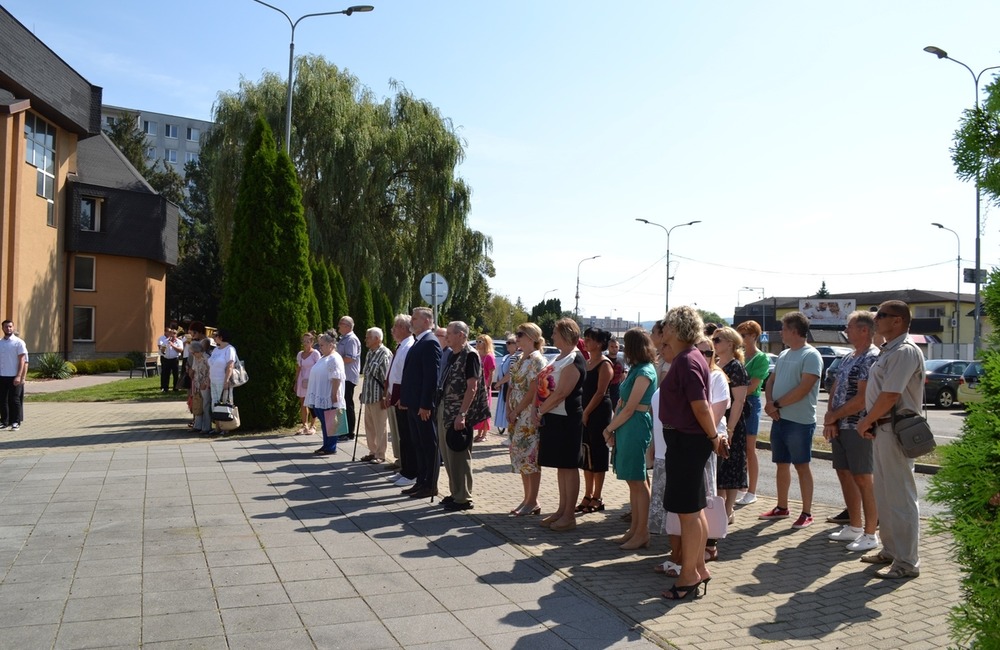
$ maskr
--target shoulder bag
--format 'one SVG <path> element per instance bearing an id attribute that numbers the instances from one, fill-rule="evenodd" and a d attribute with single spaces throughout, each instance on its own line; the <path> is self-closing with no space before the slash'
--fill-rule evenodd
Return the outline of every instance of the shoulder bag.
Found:
<path id="1" fill-rule="evenodd" d="M 233 370 L 231 374 L 231 383 L 232 387 L 238 387 L 247 383 L 249 379 L 246 369 L 242 361 L 237 357 L 234 363 Z"/>
<path id="2" fill-rule="evenodd" d="M 893 405 L 892 414 L 892 429 L 899 442 L 905 456 L 912 459 L 925 455 L 937 447 L 934 436 L 926 419 L 919 414 L 906 411 L 898 412 Z"/>
<path id="3" fill-rule="evenodd" d="M 231 397 L 231 391 L 227 389 L 220 395 L 220 400 L 213 405 L 211 415 L 213 420 L 218 424 L 219 428 L 225 431 L 229 431 L 237 429 L 240 425 L 239 408 L 232 404 Z"/>

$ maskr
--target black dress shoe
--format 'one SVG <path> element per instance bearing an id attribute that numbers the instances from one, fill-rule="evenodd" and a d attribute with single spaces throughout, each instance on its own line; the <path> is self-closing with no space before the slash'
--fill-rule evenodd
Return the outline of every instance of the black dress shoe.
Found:
<path id="1" fill-rule="evenodd" d="M 354 439 L 355 435 L 353 434 L 343 434 L 338 437 L 338 442 L 343 442 L 348 441 Z"/>
<path id="2" fill-rule="evenodd" d="M 441 504 L 446 504 L 454 502 L 454 497 L 450 495 L 441 499 Z"/>
<path id="3" fill-rule="evenodd" d="M 314 451 L 313 453 L 317 455 L 333 455 L 337 453 L 336 449 L 329 450 L 321 448 Z"/>
<path id="4" fill-rule="evenodd" d="M 453 501 L 444 504 L 444 509 L 448 511 L 459 511 L 470 510 L 475 508 L 471 500 L 463 503 L 460 503 Z"/>
<path id="5" fill-rule="evenodd" d="M 418 499 L 430 498 L 438 495 L 438 490 L 427 487 L 425 487 L 417 491 L 409 494 L 409 498 Z"/>
<path id="6" fill-rule="evenodd" d="M 416 482 L 414 485 L 401 491 L 402 495 L 409 495 L 424 489 L 424 486 Z"/>

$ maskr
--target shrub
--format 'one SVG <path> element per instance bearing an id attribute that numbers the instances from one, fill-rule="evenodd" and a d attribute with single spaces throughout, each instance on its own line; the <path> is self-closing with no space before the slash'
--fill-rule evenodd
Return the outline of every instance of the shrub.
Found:
<path id="1" fill-rule="evenodd" d="M 126 358 L 130 361 L 131 365 L 127 368 L 121 368 L 124 370 L 128 370 L 132 368 L 141 368 L 145 362 L 145 353 L 138 351 L 131 351 L 126 354 Z"/>
<path id="2" fill-rule="evenodd" d="M 991 340 L 992 348 L 983 354 L 984 372 L 980 386 L 984 402 L 969 405 L 969 413 L 963 425 L 962 437 L 941 449 L 943 460 L 940 471 L 932 478 L 928 496 L 931 501 L 948 505 L 948 512 L 932 519 L 932 531 L 952 533 L 962 573 L 963 602 L 954 607 L 950 616 L 952 638 L 962 645 L 977 648 L 1000 648 L 996 633 L 1000 627 L 1000 508 L 989 505 L 989 500 L 1000 491 L 1000 351 L 996 348 L 1000 340 Z M 1000 271 L 994 270 L 984 290 L 986 312 L 991 322 L 1000 322 Z"/>
<path id="3" fill-rule="evenodd" d="M 118 372 L 120 370 L 127 370 L 133 367 L 131 359 L 119 358 L 117 359 L 102 359 L 82 360 L 74 362 L 76 368 L 77 374 L 83 375 L 87 375 Z"/>
<path id="4" fill-rule="evenodd" d="M 73 372 L 70 364 L 59 354 L 50 352 L 40 356 L 36 364 L 38 375 L 44 378 L 61 379 L 65 379 L 71 376 Z"/>
<path id="5" fill-rule="evenodd" d="M 134 362 L 128 358 L 120 358 L 116 360 L 117 362 L 117 369 L 120 371 L 125 371 L 133 369 L 135 366 Z"/>

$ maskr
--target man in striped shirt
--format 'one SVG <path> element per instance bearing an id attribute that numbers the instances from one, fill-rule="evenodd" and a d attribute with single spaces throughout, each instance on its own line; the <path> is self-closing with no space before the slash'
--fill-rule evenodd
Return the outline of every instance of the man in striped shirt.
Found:
<path id="1" fill-rule="evenodd" d="M 383 343 L 383 331 L 377 327 L 372 327 L 366 331 L 365 344 L 369 351 L 364 365 L 362 389 L 360 399 L 364 413 L 364 423 L 369 454 L 361 458 L 361 462 L 381 463 L 385 460 L 387 444 L 387 412 L 383 400 L 386 381 L 392 359 L 392 353 Z"/>

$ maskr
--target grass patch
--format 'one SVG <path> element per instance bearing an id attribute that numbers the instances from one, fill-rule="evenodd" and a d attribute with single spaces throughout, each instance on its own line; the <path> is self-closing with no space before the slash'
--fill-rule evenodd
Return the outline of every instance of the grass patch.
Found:
<path id="1" fill-rule="evenodd" d="M 99 385 L 55 392 L 30 394 L 25 395 L 25 402 L 127 402 L 131 401 L 146 402 L 177 402 L 186 401 L 187 391 L 164 393 L 160 392 L 160 377 L 155 377 L 127 378 Z"/>

